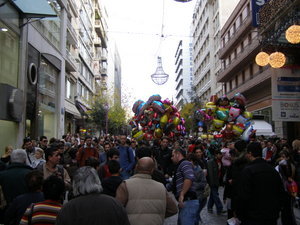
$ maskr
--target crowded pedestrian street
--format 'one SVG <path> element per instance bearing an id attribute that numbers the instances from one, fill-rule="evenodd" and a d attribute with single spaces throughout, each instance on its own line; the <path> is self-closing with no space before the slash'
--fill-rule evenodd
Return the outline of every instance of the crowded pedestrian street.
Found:
<path id="1" fill-rule="evenodd" d="M 0 225 L 264 225 L 300 225 L 300 0 L 8 0 L 0 0 Z"/>

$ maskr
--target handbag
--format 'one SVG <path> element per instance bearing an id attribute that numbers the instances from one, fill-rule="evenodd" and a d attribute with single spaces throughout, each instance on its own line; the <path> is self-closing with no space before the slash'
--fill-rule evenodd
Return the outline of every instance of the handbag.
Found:
<path id="1" fill-rule="evenodd" d="M 298 187 L 296 182 L 292 179 L 288 181 L 286 181 L 286 188 L 288 192 L 291 196 L 296 197 L 298 192 Z"/>

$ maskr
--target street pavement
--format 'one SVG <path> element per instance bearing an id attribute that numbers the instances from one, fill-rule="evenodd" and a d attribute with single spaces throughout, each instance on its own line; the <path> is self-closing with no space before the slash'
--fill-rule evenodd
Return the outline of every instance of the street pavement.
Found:
<path id="1" fill-rule="evenodd" d="M 225 225 L 227 224 L 226 219 L 227 221 L 227 215 L 221 215 L 221 216 L 216 214 L 216 210 L 214 206 L 214 213 L 208 213 L 206 205 L 201 212 L 200 217 L 201 215 L 202 223 L 199 223 L 199 225 Z M 175 215 L 171 217 L 165 219 L 164 225 L 177 225 L 177 215 Z M 300 208 L 294 208 L 294 213 L 296 218 L 297 224 L 299 224 L 300 225 Z M 219 190 L 220 198 L 222 201 L 223 197 L 223 188 L 221 188 Z M 277 225 L 278 224 L 279 225 L 283 225 L 282 224 L 279 218 Z M 224 208 L 225 210 L 225 205 Z"/>
<path id="2" fill-rule="evenodd" d="M 202 211 L 200 215 L 201 215 L 202 223 L 198 223 L 201 225 L 226 225 L 226 223 L 227 215 L 221 216 L 217 215 L 215 211 L 213 214 L 207 212 L 207 208 L 205 207 Z M 177 215 L 175 215 L 166 219 L 164 225 L 177 225 Z"/>
<path id="3" fill-rule="evenodd" d="M 207 209 L 206 205 L 202 210 L 200 214 L 202 222 L 198 224 L 201 225 L 226 225 L 227 215 L 217 215 L 215 206 L 213 209 L 215 211 L 212 213 L 208 213 Z M 175 215 L 171 217 L 165 219 L 165 221 L 164 225 L 177 225 L 177 215 Z M 221 202 L 223 198 L 223 188 L 220 188 L 219 191 Z M 225 210 L 225 205 L 224 208 Z"/>

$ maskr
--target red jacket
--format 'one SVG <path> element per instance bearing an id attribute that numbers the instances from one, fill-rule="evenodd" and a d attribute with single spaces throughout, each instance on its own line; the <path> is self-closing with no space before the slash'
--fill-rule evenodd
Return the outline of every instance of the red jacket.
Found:
<path id="1" fill-rule="evenodd" d="M 79 149 L 77 153 L 76 160 L 77 158 L 77 163 L 78 163 L 80 167 L 85 166 L 85 163 L 88 158 L 92 157 L 98 159 L 99 159 L 99 154 L 97 150 L 97 149 L 92 146 L 89 147 L 85 145 Z"/>

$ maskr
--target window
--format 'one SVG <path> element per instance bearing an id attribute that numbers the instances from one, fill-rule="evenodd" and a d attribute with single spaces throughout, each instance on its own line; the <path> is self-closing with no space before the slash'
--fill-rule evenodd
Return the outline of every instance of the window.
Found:
<path id="1" fill-rule="evenodd" d="M 250 78 L 253 78 L 253 64 L 251 63 L 249 67 L 250 71 Z"/>

